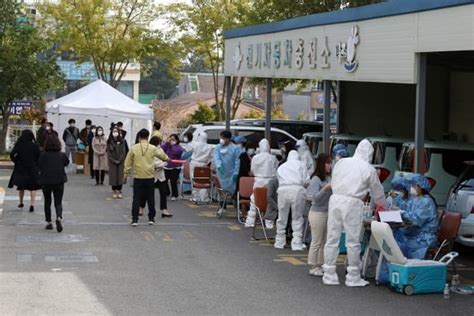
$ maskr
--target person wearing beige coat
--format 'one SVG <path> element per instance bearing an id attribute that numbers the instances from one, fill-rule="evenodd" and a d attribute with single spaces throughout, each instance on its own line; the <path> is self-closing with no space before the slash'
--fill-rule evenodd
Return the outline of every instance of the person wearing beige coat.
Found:
<path id="1" fill-rule="evenodd" d="M 107 141 L 102 127 L 98 126 L 96 129 L 96 132 L 92 141 L 93 155 L 93 164 L 95 173 L 96 185 L 104 185 L 105 171 L 108 170 L 107 155 Z"/>

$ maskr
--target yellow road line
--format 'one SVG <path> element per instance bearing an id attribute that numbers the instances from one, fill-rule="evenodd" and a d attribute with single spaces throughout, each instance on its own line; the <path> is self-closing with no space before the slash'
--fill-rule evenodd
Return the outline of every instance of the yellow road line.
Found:
<path id="1" fill-rule="evenodd" d="M 163 233 L 161 237 L 162 241 L 164 241 L 169 242 L 174 241 L 171 236 L 167 233 Z"/>
<path id="2" fill-rule="evenodd" d="M 282 257 L 279 259 L 274 259 L 274 262 L 285 262 L 293 265 L 296 266 L 306 265 L 306 263 L 301 260 L 298 259 L 293 257 L 287 256 L 286 257 Z"/>
<path id="3" fill-rule="evenodd" d="M 142 232 L 144 239 L 147 241 L 155 240 L 155 237 L 149 232 Z"/>
<path id="4" fill-rule="evenodd" d="M 242 228 L 238 225 L 230 225 L 232 226 L 228 226 L 227 228 L 232 231 L 240 231 L 241 229 Z"/>

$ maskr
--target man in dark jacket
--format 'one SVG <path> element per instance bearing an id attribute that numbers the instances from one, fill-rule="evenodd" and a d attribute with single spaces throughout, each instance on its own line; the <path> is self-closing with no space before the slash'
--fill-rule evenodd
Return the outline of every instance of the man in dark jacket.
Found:
<path id="1" fill-rule="evenodd" d="M 86 127 L 81 130 L 80 133 L 79 138 L 84 145 L 84 146 L 88 146 L 88 136 L 91 129 L 92 123 L 92 121 L 88 119 L 85 121 Z"/>
<path id="2" fill-rule="evenodd" d="M 79 130 L 75 125 L 75 120 L 73 119 L 68 120 L 69 127 L 64 130 L 63 135 L 63 140 L 65 144 L 65 153 L 68 158 L 72 157 L 70 155 L 75 153 L 77 148 L 77 142 L 79 138 Z"/>
<path id="3" fill-rule="evenodd" d="M 44 130 L 40 135 L 38 142 L 39 143 L 41 148 L 43 148 L 45 141 L 47 137 L 53 134 L 57 137 L 58 137 L 58 133 L 52 128 L 54 127 L 53 123 L 49 122 L 48 121 L 45 125 L 45 129 Z"/>
<path id="4" fill-rule="evenodd" d="M 47 122 L 46 118 L 43 118 L 41 121 L 41 126 L 38 130 L 36 134 L 36 139 L 41 148 L 43 148 L 44 144 L 44 140 L 42 136 L 46 131 L 46 126 Z"/>

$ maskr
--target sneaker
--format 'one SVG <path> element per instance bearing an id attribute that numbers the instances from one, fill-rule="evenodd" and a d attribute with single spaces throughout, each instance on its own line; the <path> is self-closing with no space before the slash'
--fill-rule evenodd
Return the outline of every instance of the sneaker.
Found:
<path id="1" fill-rule="evenodd" d="M 62 224 L 60 219 L 58 219 L 57 221 L 56 219 L 56 224 L 57 232 L 60 232 L 58 233 L 62 232 L 63 228 Z"/>
<path id="2" fill-rule="evenodd" d="M 123 197 L 122 193 L 120 191 L 117 195 L 117 196 L 118 199 L 122 199 Z"/>
<path id="3" fill-rule="evenodd" d="M 114 199 L 118 198 L 118 194 L 117 193 L 113 193 L 113 197 Z"/>
<path id="4" fill-rule="evenodd" d="M 149 225 L 154 225 L 155 224 L 155 220 L 154 219 L 150 219 L 148 222 Z"/>
<path id="5" fill-rule="evenodd" d="M 265 227 L 269 229 L 273 229 L 274 227 L 274 222 L 271 220 L 265 220 Z"/>
<path id="6" fill-rule="evenodd" d="M 248 228 L 253 228 L 255 225 L 255 218 L 249 217 L 248 216 L 245 223 L 245 227 Z"/>
<path id="7" fill-rule="evenodd" d="M 314 268 L 309 270 L 309 274 L 312 276 L 322 277 L 324 275 L 323 270 L 321 267 L 316 267 Z"/>
<path id="8" fill-rule="evenodd" d="M 172 201 L 176 201 L 178 199 L 176 197 L 172 197 L 171 200 Z"/>
<path id="9" fill-rule="evenodd" d="M 138 224 L 136 221 L 132 221 L 131 224 L 131 226 L 135 227 L 139 225 Z"/>
<path id="10" fill-rule="evenodd" d="M 53 226 L 51 222 L 48 222 L 48 223 L 45 227 L 46 230 L 52 230 L 53 228 Z"/>

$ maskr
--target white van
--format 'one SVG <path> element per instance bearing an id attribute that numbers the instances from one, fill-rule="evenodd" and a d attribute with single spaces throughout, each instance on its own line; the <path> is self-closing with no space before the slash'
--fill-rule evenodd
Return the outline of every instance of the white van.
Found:
<path id="1" fill-rule="evenodd" d="M 474 144 L 470 144 L 453 142 L 427 142 L 424 149 L 422 172 L 425 176 L 436 182 L 430 194 L 435 198 L 437 203 L 441 206 L 446 206 L 448 193 L 450 188 L 464 169 L 464 162 L 474 160 Z M 404 177 L 410 179 L 413 175 L 415 171 L 415 144 L 411 142 L 404 144 L 400 156 L 398 170 L 396 174 Z"/>
<path id="2" fill-rule="evenodd" d="M 199 133 L 206 132 L 208 140 L 208 144 L 217 145 L 219 142 L 221 132 L 225 130 L 225 125 L 221 123 L 211 123 L 207 124 L 196 124 L 188 126 L 182 133 L 181 137 L 188 133 L 192 133 L 195 139 Z M 232 135 L 243 136 L 257 148 L 261 139 L 265 138 L 265 127 L 249 126 L 244 125 L 242 126 L 232 125 L 230 127 Z M 297 139 L 285 131 L 275 128 L 271 128 L 271 142 L 270 142 L 272 153 L 276 155 L 280 153 L 279 142 L 284 142 L 289 141 L 295 146 Z"/>

